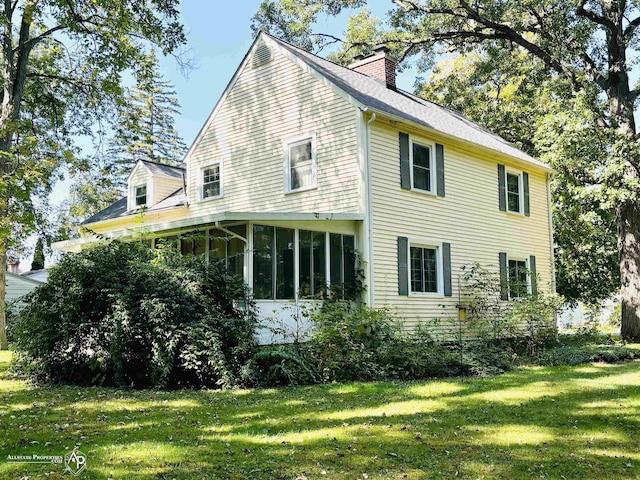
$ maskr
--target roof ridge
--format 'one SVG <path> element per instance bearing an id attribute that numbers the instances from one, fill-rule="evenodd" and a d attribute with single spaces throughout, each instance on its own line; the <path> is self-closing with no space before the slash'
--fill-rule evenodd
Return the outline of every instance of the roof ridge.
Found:
<path id="1" fill-rule="evenodd" d="M 186 167 L 183 167 L 155 161 L 144 159 L 140 159 L 138 160 L 144 163 L 148 163 L 160 166 L 178 169 L 182 170 L 186 170 Z"/>

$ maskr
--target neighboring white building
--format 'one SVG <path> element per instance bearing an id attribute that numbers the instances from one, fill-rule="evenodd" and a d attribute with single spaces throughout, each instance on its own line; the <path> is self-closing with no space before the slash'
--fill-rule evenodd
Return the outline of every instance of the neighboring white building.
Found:
<path id="1" fill-rule="evenodd" d="M 20 299 L 33 290 L 42 283 L 41 281 L 27 277 L 8 272 L 6 272 L 5 304 L 10 308 L 20 307 L 21 303 Z"/>
<path id="2" fill-rule="evenodd" d="M 140 161 L 129 178 L 128 195 L 83 223 L 88 229 L 81 238 L 56 244 L 54 248 L 73 252 L 106 238 L 171 238 L 178 242 L 184 254 L 205 254 L 226 260 L 230 269 L 244 276 L 263 315 L 291 323 L 301 308 L 331 287 L 340 289 L 354 281 L 356 251 L 361 261 L 365 289 L 363 300 L 373 307 L 391 307 L 407 327 L 425 323 L 442 337 L 453 336 L 457 328 L 458 280 L 462 266 L 476 262 L 493 266 L 503 280 L 503 299 L 520 295 L 511 285 L 526 280 L 528 291 L 553 290 L 554 281 L 549 180 L 552 169 L 454 111 L 426 101 L 395 87 L 395 62 L 381 49 L 346 69 L 263 33 L 259 34 L 187 154 L 183 166 L 173 167 Z"/>

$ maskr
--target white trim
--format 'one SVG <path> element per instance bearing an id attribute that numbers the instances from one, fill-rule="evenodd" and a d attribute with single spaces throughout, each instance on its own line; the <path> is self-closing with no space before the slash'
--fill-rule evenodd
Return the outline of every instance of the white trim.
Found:
<path id="1" fill-rule="evenodd" d="M 198 195 L 197 197 L 199 202 L 205 202 L 218 199 L 223 198 L 224 194 L 224 163 L 222 160 L 218 160 L 211 163 L 205 165 L 201 167 L 199 171 L 199 175 L 197 183 L 198 189 Z M 204 170 L 216 166 L 216 164 L 219 168 L 219 194 L 214 196 L 207 197 L 205 198 L 203 194 L 204 180 Z"/>
<path id="2" fill-rule="evenodd" d="M 421 137 L 410 134 L 409 137 L 409 153 L 410 175 L 411 191 L 434 196 L 437 196 L 437 173 L 435 169 L 436 165 L 435 158 L 435 142 L 426 139 Z M 413 145 L 415 144 L 429 149 L 429 171 L 430 181 L 429 190 L 425 190 L 414 187 L 414 176 L 413 153 Z"/>
<path id="3" fill-rule="evenodd" d="M 442 256 L 442 242 L 436 242 L 424 239 L 408 237 L 407 256 L 408 297 L 427 298 L 444 298 L 444 264 Z M 426 249 L 436 249 L 436 254 L 437 292 L 421 292 L 412 290 L 411 279 L 411 247 Z"/>
<path id="4" fill-rule="evenodd" d="M 505 212 L 510 214 L 514 214 L 520 216 L 525 216 L 524 207 L 524 190 L 523 171 L 519 170 L 506 166 L 505 167 L 505 175 L 504 179 L 505 185 Z M 508 177 L 509 175 L 518 176 L 518 187 L 519 207 L 519 211 L 514 211 L 509 209 L 509 196 Z"/>
<path id="5" fill-rule="evenodd" d="M 317 136 L 315 132 L 307 134 L 300 135 L 288 139 L 283 142 L 284 154 L 284 190 L 285 194 L 291 194 L 316 189 L 318 185 L 317 178 Z M 306 186 L 295 189 L 291 189 L 291 164 L 290 151 L 292 147 L 304 144 L 308 142 L 311 142 L 311 184 Z"/>

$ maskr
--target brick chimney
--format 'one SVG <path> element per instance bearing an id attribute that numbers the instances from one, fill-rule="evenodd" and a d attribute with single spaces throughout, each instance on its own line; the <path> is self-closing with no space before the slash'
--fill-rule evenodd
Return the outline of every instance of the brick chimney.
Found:
<path id="1" fill-rule="evenodd" d="M 383 83 L 389 88 L 395 90 L 396 88 L 396 61 L 390 57 L 388 48 L 384 46 L 379 46 L 375 48 L 373 53 L 367 56 L 356 56 L 353 63 L 348 67 L 353 70 L 375 78 Z"/>
<path id="2" fill-rule="evenodd" d="M 19 274 L 19 269 L 20 261 L 17 257 L 9 256 L 8 255 L 7 262 L 7 272 L 15 274 Z"/>

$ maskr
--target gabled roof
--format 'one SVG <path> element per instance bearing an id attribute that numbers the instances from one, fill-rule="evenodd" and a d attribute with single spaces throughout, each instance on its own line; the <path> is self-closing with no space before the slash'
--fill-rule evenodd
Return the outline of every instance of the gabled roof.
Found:
<path id="1" fill-rule="evenodd" d="M 400 89 L 392 90 L 377 79 L 336 64 L 293 46 L 262 31 L 264 36 L 320 74 L 333 85 L 361 104 L 375 111 L 414 123 L 450 136 L 459 138 L 474 144 L 497 151 L 526 162 L 548 169 L 547 165 L 532 157 L 512 144 L 455 111 L 427 101 Z"/>
<path id="2" fill-rule="evenodd" d="M 84 225 L 131 215 L 139 214 L 143 208 L 138 208 L 131 210 L 127 210 L 127 197 L 123 197 L 108 207 L 82 222 L 80 225 Z M 185 205 L 187 204 L 187 198 L 183 188 L 181 187 L 156 204 L 144 210 L 146 212 L 152 212 L 168 208 Z"/>
<path id="3" fill-rule="evenodd" d="M 159 176 L 177 179 L 181 179 L 183 174 L 185 173 L 186 169 L 183 165 L 178 166 L 174 166 L 142 159 L 137 162 L 135 167 L 132 170 L 129 176 L 130 177 L 140 164 L 148 169 L 152 176 Z"/>

